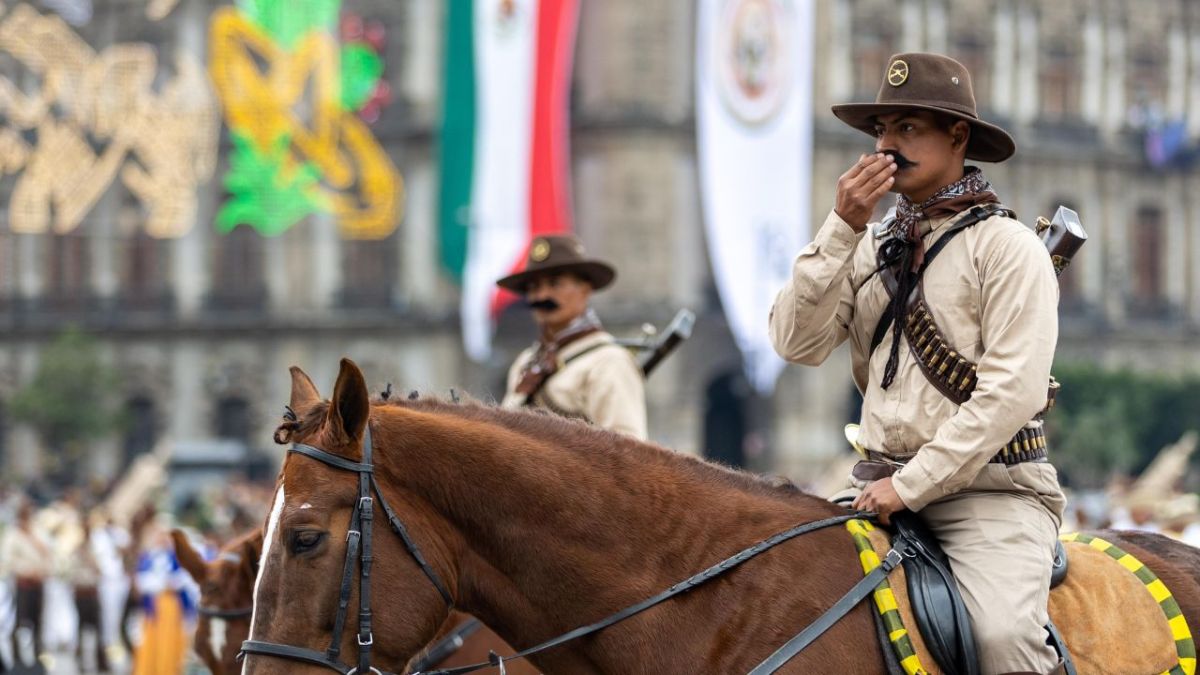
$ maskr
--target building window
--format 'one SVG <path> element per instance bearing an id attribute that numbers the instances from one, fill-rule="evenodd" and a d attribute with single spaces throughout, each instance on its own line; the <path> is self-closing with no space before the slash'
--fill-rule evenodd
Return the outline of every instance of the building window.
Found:
<path id="1" fill-rule="evenodd" d="M 167 280 L 167 265 L 169 258 L 168 241 L 154 238 L 139 228 L 123 241 L 123 265 L 121 277 L 121 301 L 123 305 L 135 308 L 153 308 L 162 306 L 170 299 Z"/>
<path id="2" fill-rule="evenodd" d="M 349 240 L 342 243 L 343 280 L 342 303 L 346 307 L 386 307 L 391 305 L 393 282 L 396 276 L 396 265 L 397 257 L 395 233 L 387 238 L 377 241 L 359 241 Z"/>
<path id="3" fill-rule="evenodd" d="M 1167 88 L 1167 58 L 1161 47 L 1146 44 L 1131 50 L 1129 68 L 1126 79 L 1127 101 L 1129 106 L 1128 125 L 1135 129 L 1141 129 L 1159 126 L 1164 119 Z"/>
<path id="4" fill-rule="evenodd" d="M 248 445 L 251 439 L 252 431 L 250 408 L 247 400 L 239 396 L 227 396 L 218 400 L 216 410 L 216 434 L 219 439 L 240 441 Z"/>
<path id="5" fill-rule="evenodd" d="M 1132 299 L 1131 313 L 1140 316 L 1152 316 L 1162 314 L 1165 309 L 1165 300 L 1163 294 L 1163 270 L 1165 235 L 1162 209 L 1152 206 L 1143 206 L 1137 210 L 1133 227 L 1130 233 L 1132 258 Z"/>
<path id="6" fill-rule="evenodd" d="M 230 233 L 216 236 L 210 304 L 214 309 L 258 309 L 265 305 L 266 291 L 263 275 L 263 239 L 251 226 L 239 225 Z"/>
<path id="7" fill-rule="evenodd" d="M 870 3 L 858 3 L 853 21 L 852 42 L 854 64 L 854 88 L 856 100 L 873 100 L 881 85 L 890 57 L 898 52 L 898 27 L 893 13 L 876 13 Z"/>
<path id="8" fill-rule="evenodd" d="M 82 309 L 88 294 L 88 283 L 90 268 L 90 258 L 87 238 L 77 229 L 70 233 L 49 235 L 47 275 L 45 293 L 48 304 L 54 308 L 65 309 Z"/>
<path id="9" fill-rule="evenodd" d="M 990 40 L 982 34 L 967 32 L 956 38 L 952 44 L 952 51 L 950 55 L 965 66 L 971 78 L 972 87 L 977 107 L 980 111 L 987 110 L 993 107 L 990 100 L 991 90 L 991 69 L 992 65 Z"/>
<path id="10" fill-rule="evenodd" d="M 127 467 L 140 456 L 152 452 L 158 436 L 158 419 L 153 399 L 147 396 L 135 396 L 127 401 L 125 406 L 126 426 L 124 441 L 124 463 Z"/>
<path id="11" fill-rule="evenodd" d="M 1039 79 L 1039 97 L 1042 115 L 1046 120 L 1059 121 L 1079 119 L 1081 115 L 1081 90 L 1082 70 L 1078 52 L 1065 45 L 1054 43 L 1041 55 Z"/>

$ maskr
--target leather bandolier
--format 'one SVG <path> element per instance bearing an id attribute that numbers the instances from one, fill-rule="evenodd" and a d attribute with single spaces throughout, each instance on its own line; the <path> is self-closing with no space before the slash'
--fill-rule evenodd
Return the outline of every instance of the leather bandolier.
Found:
<path id="1" fill-rule="evenodd" d="M 1015 216 L 1012 211 L 997 203 L 975 207 L 951 226 L 928 251 L 905 309 L 902 329 L 910 350 L 927 380 L 949 399 L 959 405 L 969 400 L 977 384 L 977 366 L 955 351 L 935 321 L 924 296 L 923 272 L 952 238 L 966 229 L 995 215 Z M 1038 426 L 1023 428 L 991 458 L 990 462 L 1011 465 L 1029 461 L 1044 461 L 1047 457 L 1047 444 L 1044 430 Z M 883 266 L 878 273 L 890 297 L 894 297 L 898 287 L 894 266 Z M 885 312 L 876 328 L 871 347 L 872 354 L 894 321 L 890 313 Z M 1039 420 L 1052 409 L 1060 385 L 1052 377 L 1048 387 L 1046 407 L 1034 418 Z M 871 459 L 903 461 L 909 458 L 870 451 Z"/>

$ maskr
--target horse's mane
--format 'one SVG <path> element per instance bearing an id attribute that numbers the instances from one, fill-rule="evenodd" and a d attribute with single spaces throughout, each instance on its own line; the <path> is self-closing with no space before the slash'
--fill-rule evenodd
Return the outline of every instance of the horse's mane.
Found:
<path id="1" fill-rule="evenodd" d="M 479 423 L 494 425 L 558 447 L 564 451 L 589 456 L 621 456 L 642 464 L 670 465 L 701 481 L 768 498 L 813 502 L 828 505 L 826 501 L 802 491 L 790 481 L 782 477 L 765 477 L 704 460 L 598 427 L 579 420 L 557 416 L 539 409 L 507 409 L 452 392 L 449 400 L 437 396 L 421 395 L 414 391 L 406 398 L 375 398 L 371 403 L 373 409 L 402 408 L 436 415 L 451 416 Z M 294 420 L 285 420 L 276 433 L 276 442 L 286 442 L 292 436 L 305 436 L 316 431 L 325 418 L 330 401 L 321 401 Z M 281 441 L 280 434 L 288 431 Z"/>

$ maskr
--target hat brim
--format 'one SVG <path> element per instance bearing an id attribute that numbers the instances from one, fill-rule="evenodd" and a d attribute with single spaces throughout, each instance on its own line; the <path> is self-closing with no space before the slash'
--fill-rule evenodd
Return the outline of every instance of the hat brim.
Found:
<path id="1" fill-rule="evenodd" d="M 831 106 L 833 114 L 848 125 L 873 136 L 875 132 L 875 123 L 879 115 L 904 110 L 924 110 L 942 114 L 968 122 L 972 129 L 965 158 L 987 162 L 998 163 L 1010 158 L 1015 152 L 1015 142 L 1009 134 L 999 127 L 960 112 L 936 106 L 913 103 L 850 103 Z"/>
<path id="2" fill-rule="evenodd" d="M 526 284 L 534 278 L 542 275 L 558 273 L 575 273 L 584 279 L 596 290 L 600 290 L 610 285 L 616 277 L 616 270 L 610 265 L 600 260 L 587 260 L 579 262 L 568 262 L 559 264 L 542 266 L 535 269 L 519 272 L 500 279 L 495 283 L 501 287 L 519 294 L 524 294 Z"/>

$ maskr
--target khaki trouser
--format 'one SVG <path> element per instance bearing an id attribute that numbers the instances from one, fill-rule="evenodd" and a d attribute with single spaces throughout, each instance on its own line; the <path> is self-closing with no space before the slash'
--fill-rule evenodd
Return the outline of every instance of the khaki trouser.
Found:
<path id="1" fill-rule="evenodd" d="M 1016 481 L 1004 465 L 987 465 L 970 489 L 933 502 L 919 513 L 937 537 L 948 557 L 972 623 L 982 675 L 1022 672 L 1049 673 L 1058 663 L 1057 653 L 1045 643 L 1047 635 L 1049 582 L 1063 503 L 1052 468 L 1045 465 L 1013 467 Z M 860 491 L 862 484 L 838 494 L 835 499 Z"/>

